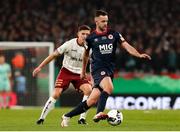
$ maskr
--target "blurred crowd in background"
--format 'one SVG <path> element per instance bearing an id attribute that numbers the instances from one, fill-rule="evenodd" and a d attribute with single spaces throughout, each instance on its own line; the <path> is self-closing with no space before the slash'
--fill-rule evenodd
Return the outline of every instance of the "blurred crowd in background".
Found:
<path id="1" fill-rule="evenodd" d="M 139 77 L 151 73 L 165 75 L 163 74 L 171 75 L 180 76 L 180 7 L 180 0 L 102 0 L 56 0 L 0 0 L 0 41 L 28 41 L 43 42 L 47 41 L 54 42 L 55 48 L 59 47 L 62 43 L 76 36 L 77 28 L 79 25 L 86 24 L 93 28 L 95 27 L 93 18 L 95 10 L 102 9 L 109 13 L 109 26 L 121 33 L 123 37 L 139 51 L 148 53 L 152 57 L 152 61 L 141 60 L 129 55 L 124 51 L 120 49 L 117 50 L 116 59 L 116 72 L 115 76 L 118 77 L 120 72 L 122 78 L 126 74 L 127 74 L 133 77 Z M 27 105 L 37 105 L 37 100 L 42 100 L 41 96 L 46 97 L 48 93 L 44 94 L 40 93 L 41 92 L 37 87 L 37 80 L 31 76 L 31 72 L 38 64 L 37 51 L 34 49 L 26 49 L 6 50 L 3 51 L 0 46 L 0 108 L 2 107 L 7 108 L 10 104 Z M 62 57 L 56 59 L 56 68 L 61 67 Z M 15 91 L 16 95 L 8 92 L 10 91 Z"/>
<path id="2" fill-rule="evenodd" d="M 59 45 L 59 44 L 73 37 L 76 37 L 77 26 L 83 24 L 90 25 L 93 29 L 94 25 L 93 18 L 95 9 L 104 9 L 109 13 L 110 23 L 109 21 L 110 27 L 114 28 L 121 33 L 126 40 L 141 52 L 144 51 L 152 56 L 152 61 L 148 62 L 129 56 L 126 52 L 117 49 L 116 69 L 123 71 L 141 71 L 159 73 L 165 71 L 178 73 L 180 68 L 180 7 L 179 9 L 180 1 L 178 0 L 142 0 L 138 1 L 134 0 L 89 0 L 91 1 L 83 0 L 30 0 L 5 0 L 0 2 L 0 41 L 48 41 L 55 42 L 56 49 Z M 58 60 L 56 64 L 60 63 Z"/>

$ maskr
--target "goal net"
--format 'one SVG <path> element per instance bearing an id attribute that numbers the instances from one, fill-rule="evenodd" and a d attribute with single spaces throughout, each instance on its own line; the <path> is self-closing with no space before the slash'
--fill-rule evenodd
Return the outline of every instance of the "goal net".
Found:
<path id="1" fill-rule="evenodd" d="M 0 83 L 0 107 L 3 107 L 4 105 L 9 106 L 18 106 L 16 105 L 23 106 L 40 106 L 44 104 L 44 100 L 46 100 L 52 92 L 54 83 L 54 62 L 52 61 L 49 65 L 45 66 L 39 74 L 35 77 L 32 76 L 32 71 L 50 54 L 54 51 L 54 44 L 50 42 L 0 42 L 0 54 L 5 58 L 5 62 L 10 65 L 11 71 L 10 70 L 11 75 L 10 80 L 10 90 L 5 90 L 7 89 L 2 87 Z M 2 76 L 1 73 L 0 71 L 0 76 Z"/>

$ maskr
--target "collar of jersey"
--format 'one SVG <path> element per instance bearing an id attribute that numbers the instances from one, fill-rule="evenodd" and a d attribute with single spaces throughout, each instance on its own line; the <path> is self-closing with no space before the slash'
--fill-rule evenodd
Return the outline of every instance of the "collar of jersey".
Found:
<path id="1" fill-rule="evenodd" d="M 108 31 L 108 27 L 106 30 L 107 31 L 101 32 L 96 31 L 98 30 L 94 30 L 94 31 L 96 34 L 97 35 L 106 35 Z"/>

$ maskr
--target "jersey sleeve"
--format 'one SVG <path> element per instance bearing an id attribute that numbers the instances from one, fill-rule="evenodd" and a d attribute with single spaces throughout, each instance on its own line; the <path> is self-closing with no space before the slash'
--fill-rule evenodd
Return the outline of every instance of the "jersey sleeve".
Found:
<path id="1" fill-rule="evenodd" d="M 67 52 L 68 49 L 70 45 L 70 41 L 68 41 L 66 42 L 59 47 L 58 46 L 57 51 L 60 53 L 58 54 L 62 54 L 66 52 Z"/>
<path id="2" fill-rule="evenodd" d="M 120 44 L 125 41 L 125 40 L 119 32 L 115 32 L 115 36 L 117 40 Z"/>
<path id="3" fill-rule="evenodd" d="M 91 45 L 90 40 L 87 36 L 85 45 L 86 51 L 87 49 L 90 50 L 91 49 Z"/>

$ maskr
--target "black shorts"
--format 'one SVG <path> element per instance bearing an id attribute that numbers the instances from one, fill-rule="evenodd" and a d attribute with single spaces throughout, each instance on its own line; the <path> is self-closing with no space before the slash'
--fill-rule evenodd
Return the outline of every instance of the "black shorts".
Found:
<path id="1" fill-rule="evenodd" d="M 94 84 L 93 88 L 100 88 L 101 90 L 100 84 L 99 86 L 100 82 L 104 79 L 103 78 L 108 76 L 111 77 L 112 81 L 113 79 L 113 72 L 112 72 L 106 68 L 101 68 L 103 69 L 100 69 L 92 73 L 92 77 L 93 77 Z"/>

